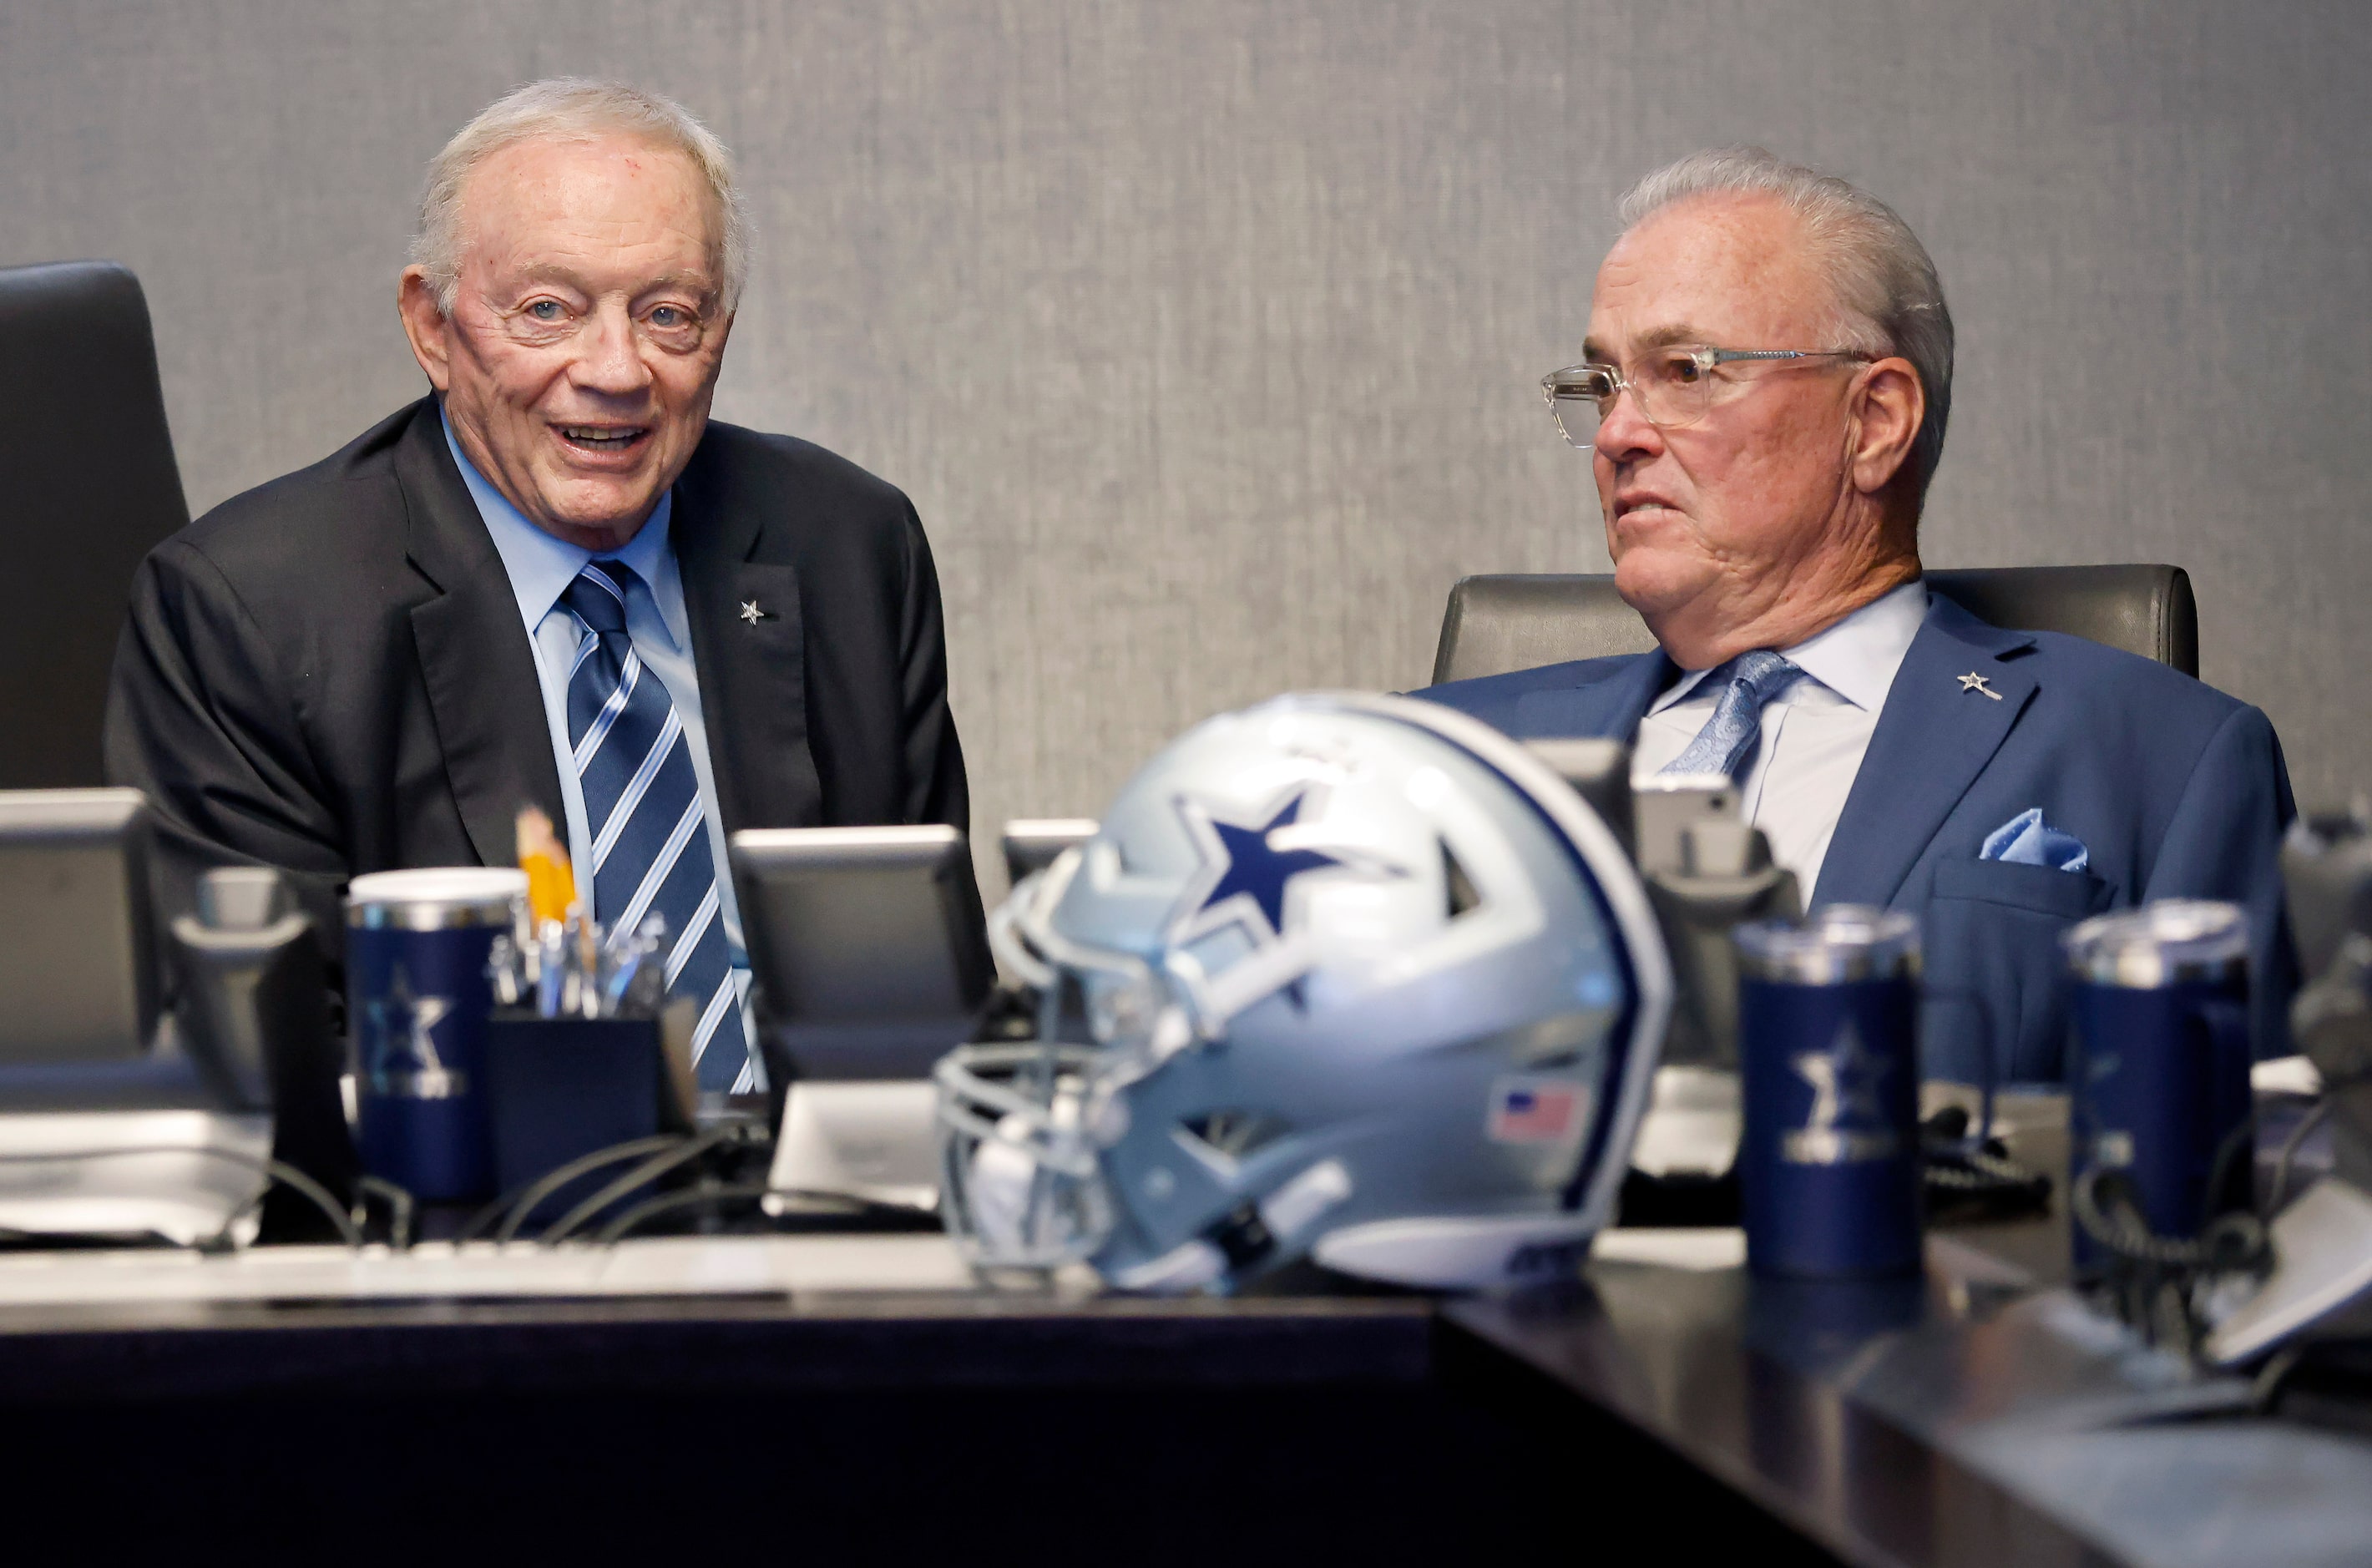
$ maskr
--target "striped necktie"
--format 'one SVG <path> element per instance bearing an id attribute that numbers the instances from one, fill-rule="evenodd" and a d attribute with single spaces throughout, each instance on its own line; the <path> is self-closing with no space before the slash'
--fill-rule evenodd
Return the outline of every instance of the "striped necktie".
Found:
<path id="1" fill-rule="evenodd" d="M 754 1078 L 719 903 L 715 866 L 697 780 L 681 720 L 662 681 L 641 662 L 627 631 L 627 596 L 640 581 L 633 570 L 615 561 L 590 561 L 561 596 L 585 630 L 567 686 L 568 729 L 590 833 L 595 908 L 616 938 L 637 931 L 652 914 L 662 916 L 672 943 L 668 962 L 669 989 L 701 1007 L 692 1048 L 702 1089 L 748 1090 Z"/>
<path id="2" fill-rule="evenodd" d="M 1720 691 L 1715 712 L 1700 732 L 1675 760 L 1658 772 L 1665 774 L 1719 772 L 1737 779 L 1751 763 L 1761 740 L 1760 719 L 1763 709 L 1806 672 L 1778 654 L 1766 650 L 1752 650 L 1735 656 L 1705 676 L 1700 689 Z"/>

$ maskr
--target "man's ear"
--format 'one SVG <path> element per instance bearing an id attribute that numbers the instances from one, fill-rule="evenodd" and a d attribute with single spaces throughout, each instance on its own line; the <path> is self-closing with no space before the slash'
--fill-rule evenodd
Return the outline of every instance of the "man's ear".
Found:
<path id="1" fill-rule="evenodd" d="M 449 390 L 450 322 L 437 303 L 435 290 L 422 267 L 414 265 L 405 268 L 399 284 L 399 313 L 414 356 L 438 393 Z"/>
<path id="2" fill-rule="evenodd" d="M 1855 401 L 1856 425 L 1850 457 L 1855 488 L 1873 496 L 1886 488 L 1902 469 L 1924 418 L 1924 394 L 1917 375 L 1908 361 L 1891 356 L 1869 366 Z"/>

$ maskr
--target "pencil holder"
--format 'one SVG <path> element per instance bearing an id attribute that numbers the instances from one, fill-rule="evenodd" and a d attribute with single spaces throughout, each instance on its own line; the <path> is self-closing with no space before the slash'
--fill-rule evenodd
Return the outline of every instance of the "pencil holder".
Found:
<path id="1" fill-rule="evenodd" d="M 487 1098 L 499 1190 L 516 1193 L 573 1159 L 660 1132 L 666 1085 L 658 1023 L 655 1018 L 549 1018 L 531 1014 L 497 1010 L 488 1020 L 486 1042 Z M 555 1220 L 632 1167 L 625 1163 L 603 1167 L 575 1179 L 538 1203 L 527 1222 L 538 1225 Z M 606 1212 L 650 1195 L 647 1185 L 604 1206 Z"/>

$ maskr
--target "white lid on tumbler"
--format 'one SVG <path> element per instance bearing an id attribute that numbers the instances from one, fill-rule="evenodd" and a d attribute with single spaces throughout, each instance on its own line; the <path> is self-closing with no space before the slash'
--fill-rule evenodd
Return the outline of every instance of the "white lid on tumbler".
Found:
<path id="1" fill-rule="evenodd" d="M 347 890 L 349 925 L 421 930 L 487 924 L 506 926 L 512 922 L 514 904 L 528 895 L 527 873 L 515 868 L 464 866 L 404 869 L 370 873 L 352 878 Z"/>
<path id="2" fill-rule="evenodd" d="M 2238 904 L 2216 900 L 2166 898 L 2134 909 L 2096 916 L 2076 925 L 2063 939 L 2073 971 L 2081 979 L 2099 984 L 2151 990 L 2188 981 L 2224 981 L 2246 973 L 2249 937 L 2246 912 Z"/>
<path id="3" fill-rule="evenodd" d="M 1752 978 L 1795 984 L 1836 984 L 1917 974 L 1919 966 L 1918 923 L 1906 912 L 1863 905 L 1826 905 L 1799 919 L 1777 918 L 1741 924 L 1732 933 L 1743 973 Z"/>

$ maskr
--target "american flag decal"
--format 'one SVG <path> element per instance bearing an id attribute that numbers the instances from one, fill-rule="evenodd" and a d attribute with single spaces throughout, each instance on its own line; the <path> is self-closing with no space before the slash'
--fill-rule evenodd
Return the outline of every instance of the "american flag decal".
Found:
<path id="1" fill-rule="evenodd" d="M 1505 1078 L 1493 1086 L 1487 1125 L 1488 1136 L 1495 1142 L 1521 1144 L 1551 1144 L 1565 1142 L 1575 1135 L 1582 1123 L 1584 1091 L 1566 1081 L 1543 1078 Z"/>

